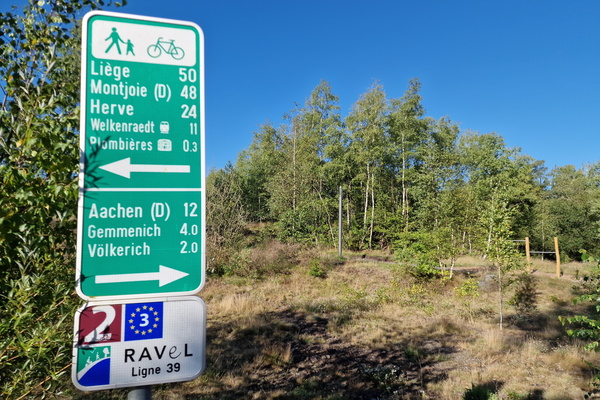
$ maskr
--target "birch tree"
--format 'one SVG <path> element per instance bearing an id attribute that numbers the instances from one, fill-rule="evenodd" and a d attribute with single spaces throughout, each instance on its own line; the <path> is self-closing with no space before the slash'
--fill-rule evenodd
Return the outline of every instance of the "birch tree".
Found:
<path id="1" fill-rule="evenodd" d="M 416 148 L 420 142 L 424 140 L 424 136 L 427 129 L 427 123 L 422 118 L 425 113 L 420 94 L 421 82 L 417 79 L 411 79 L 407 90 L 402 98 L 398 100 L 392 100 L 391 104 L 390 125 L 390 133 L 395 155 L 395 161 L 400 164 L 397 168 L 401 189 L 401 208 L 400 212 L 404 231 L 407 232 L 409 228 L 410 214 L 410 188 L 413 177 L 412 176 Z"/>
<path id="2" fill-rule="evenodd" d="M 356 183 L 361 189 L 363 193 L 362 221 L 359 230 L 358 247 L 362 249 L 365 245 L 372 249 L 375 218 L 376 196 L 376 188 L 377 180 L 384 166 L 386 148 L 389 149 L 389 142 L 386 134 L 387 114 L 388 110 L 385 93 L 381 85 L 373 85 L 353 106 L 351 112 L 346 119 L 346 125 L 350 133 L 351 144 L 349 150 L 359 169 L 358 175 L 355 177 Z"/>
<path id="3" fill-rule="evenodd" d="M 23 9 L 0 13 L 0 136 L 0 182 L 2 189 L 0 200 L 0 296 L 2 304 L 0 311 L 0 389 L 5 398 L 40 398 L 65 390 L 71 361 L 72 317 L 78 304 L 74 280 L 77 185 L 79 106 L 79 53 L 80 45 L 79 22 L 85 12 L 108 3 L 101 0 L 45 0 L 28 2 Z"/>

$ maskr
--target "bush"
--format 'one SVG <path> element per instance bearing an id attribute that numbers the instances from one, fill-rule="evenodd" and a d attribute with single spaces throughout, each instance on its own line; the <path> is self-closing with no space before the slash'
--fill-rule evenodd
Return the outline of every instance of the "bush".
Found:
<path id="1" fill-rule="evenodd" d="M 577 315 L 570 317 L 558 317 L 563 325 L 571 325 L 573 329 L 567 329 L 568 335 L 588 342 L 585 348 L 596 352 L 600 352 L 600 286 L 598 285 L 600 274 L 598 273 L 600 265 L 600 258 L 590 256 L 585 251 L 581 251 L 583 261 L 595 262 L 597 266 L 594 271 L 592 277 L 586 277 L 581 284 L 582 294 L 574 300 L 575 304 L 582 302 L 590 302 L 594 306 L 591 311 L 583 315 Z M 596 370 L 595 380 L 600 382 L 600 367 L 594 366 Z"/>
<path id="2" fill-rule="evenodd" d="M 319 260 L 312 260 L 310 263 L 309 271 L 308 272 L 309 276 L 315 277 L 318 278 L 324 278 L 326 277 L 326 273 L 322 267 L 321 268 L 321 264 Z"/>
<path id="3" fill-rule="evenodd" d="M 496 389 L 494 383 L 485 383 L 487 384 L 476 385 L 472 385 L 472 388 L 466 391 L 463 396 L 463 400 L 499 400 Z"/>
<path id="4" fill-rule="evenodd" d="M 408 233 L 402 235 L 401 238 L 394 242 L 394 251 L 398 260 L 406 264 L 408 273 L 415 278 L 420 279 L 427 280 L 438 277 L 443 275 L 439 268 L 439 264 L 437 260 L 434 249 L 430 246 L 431 238 L 429 234 L 425 233 Z"/>
<path id="5" fill-rule="evenodd" d="M 515 307 L 518 315 L 522 317 L 526 317 L 537 310 L 537 299 L 539 294 L 537 291 L 537 281 L 535 277 L 528 273 L 522 273 L 515 279 L 515 291 L 513 297 L 509 300 L 509 304 Z"/>

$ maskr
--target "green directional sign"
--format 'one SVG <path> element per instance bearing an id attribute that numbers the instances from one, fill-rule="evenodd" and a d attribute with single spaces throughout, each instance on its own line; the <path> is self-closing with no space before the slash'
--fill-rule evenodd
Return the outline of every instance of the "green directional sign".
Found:
<path id="1" fill-rule="evenodd" d="M 77 286 L 79 295 L 86 300 L 192 294 L 200 290 L 204 283 L 204 235 L 205 230 L 204 205 L 204 84 L 203 35 L 201 29 L 193 23 L 106 12 L 91 12 L 85 16 L 83 23 L 80 148 L 81 152 L 77 266 Z"/>

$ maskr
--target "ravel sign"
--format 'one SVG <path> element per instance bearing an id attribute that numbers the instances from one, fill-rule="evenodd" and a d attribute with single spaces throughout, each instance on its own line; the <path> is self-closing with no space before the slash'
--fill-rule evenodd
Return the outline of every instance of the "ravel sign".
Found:
<path id="1" fill-rule="evenodd" d="M 205 230 L 204 203 L 204 85 L 203 32 L 193 23 L 105 12 L 91 12 L 86 15 L 83 22 L 80 149 L 81 153 L 76 290 L 84 300 L 111 300 L 193 294 L 198 292 L 204 284 L 204 234 Z"/>
<path id="2" fill-rule="evenodd" d="M 103 302 L 90 302 L 78 310 L 76 319 L 73 352 L 72 380 L 79 389 L 86 391 L 108 389 L 192 380 L 200 375 L 205 366 L 205 335 L 200 333 L 205 332 L 206 315 L 204 302 L 196 296 L 181 296 L 167 300 L 161 299 L 142 299 L 132 300 L 119 304 L 107 304 Z"/>

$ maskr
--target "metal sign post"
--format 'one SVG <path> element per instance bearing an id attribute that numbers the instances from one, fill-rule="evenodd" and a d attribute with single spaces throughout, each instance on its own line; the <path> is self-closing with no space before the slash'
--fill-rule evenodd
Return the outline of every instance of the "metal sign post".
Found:
<path id="1" fill-rule="evenodd" d="M 127 399 L 130 400 L 151 400 L 152 398 L 152 394 L 151 387 L 149 386 L 143 386 L 145 387 L 135 388 L 129 391 Z"/>

